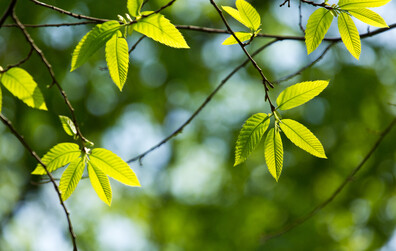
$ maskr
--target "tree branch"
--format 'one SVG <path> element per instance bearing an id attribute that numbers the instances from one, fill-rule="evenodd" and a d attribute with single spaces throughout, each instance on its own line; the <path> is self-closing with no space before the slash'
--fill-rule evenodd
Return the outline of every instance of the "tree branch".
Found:
<path id="1" fill-rule="evenodd" d="M 4 70 L 0 70 L 0 73 L 3 73 L 7 71 L 12 68 L 17 67 L 21 65 L 27 61 L 31 56 L 34 49 L 32 48 L 34 47 L 30 47 L 30 50 L 27 56 L 23 59 L 17 63 L 15 64 L 8 65 Z"/>
<path id="2" fill-rule="evenodd" d="M 0 19 L 0 30 L 8 16 L 10 16 L 12 14 L 12 10 L 13 10 L 17 0 L 11 0 L 10 4 L 9 5 L 4 13 Z"/>

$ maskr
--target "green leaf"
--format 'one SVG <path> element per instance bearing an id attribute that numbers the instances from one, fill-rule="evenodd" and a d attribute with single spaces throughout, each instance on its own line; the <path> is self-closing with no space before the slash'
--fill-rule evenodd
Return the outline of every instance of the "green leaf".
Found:
<path id="1" fill-rule="evenodd" d="M 321 143 L 312 132 L 303 125 L 296 121 L 289 119 L 282 119 L 280 125 L 281 129 L 289 140 L 297 146 L 311 154 L 317 157 L 322 158 L 327 158 L 325 152 Z"/>
<path id="2" fill-rule="evenodd" d="M 276 101 L 278 105 L 278 109 L 283 110 L 287 110 L 301 105 L 307 102 L 315 97 L 321 93 L 328 85 L 329 81 L 320 80 L 316 81 L 311 81 L 303 82 L 290 86 L 280 93 Z"/>
<path id="3" fill-rule="evenodd" d="M 338 17 L 338 26 L 341 37 L 342 40 L 348 50 L 355 58 L 359 60 L 360 55 L 361 51 L 361 46 L 359 33 L 353 21 L 349 15 L 345 13 L 341 12 Z"/>
<path id="4" fill-rule="evenodd" d="M 73 71 L 77 68 L 84 64 L 91 56 L 109 40 L 121 27 L 118 21 L 113 20 L 97 25 L 83 37 L 76 47 L 73 52 L 71 66 L 71 71 Z"/>
<path id="5" fill-rule="evenodd" d="M 88 173 L 91 183 L 99 198 L 108 205 L 110 206 L 111 205 L 112 197 L 112 192 L 109 180 L 105 173 L 99 168 L 90 162 L 88 162 Z"/>
<path id="6" fill-rule="evenodd" d="M 264 148 L 265 159 L 269 170 L 271 174 L 276 180 L 278 183 L 279 177 L 280 177 L 283 165 L 283 147 L 281 137 L 279 133 L 278 129 L 272 128 L 268 133 L 265 142 L 265 150 Z"/>
<path id="7" fill-rule="evenodd" d="M 353 9 L 348 11 L 351 15 L 363 22 L 376 27 L 389 27 L 381 16 L 375 12 L 368 9 L 361 8 L 363 9 Z"/>
<path id="8" fill-rule="evenodd" d="M 270 121 L 269 117 L 263 113 L 257 113 L 250 117 L 244 124 L 241 130 L 236 143 L 235 152 L 235 161 L 234 166 L 238 165 L 244 162 L 250 154 L 257 146 L 260 142 L 263 136 L 269 125 Z"/>
<path id="9" fill-rule="evenodd" d="M 134 17 L 136 17 L 140 15 L 140 11 L 142 7 L 144 0 L 128 0 L 127 4 L 127 8 L 130 14 Z"/>
<path id="10" fill-rule="evenodd" d="M 178 48 L 189 48 L 183 36 L 175 26 L 167 19 L 163 15 L 159 14 L 155 14 L 141 19 L 136 23 L 132 25 L 134 30 L 147 36 L 154 40 L 164 44 L 171 47 Z"/>
<path id="11" fill-rule="evenodd" d="M 76 159 L 71 162 L 63 173 L 61 177 L 59 185 L 59 189 L 61 193 L 63 202 L 64 201 L 66 201 L 74 191 L 82 177 L 85 168 L 86 162 L 86 156 Z"/>
<path id="12" fill-rule="evenodd" d="M 74 160 L 78 158 L 81 154 L 81 152 L 78 145 L 73 143 L 61 143 L 51 148 L 44 156 L 41 160 L 47 166 L 47 170 L 50 172 L 54 171 L 59 168 L 64 166 Z M 38 164 L 36 168 L 31 174 L 38 175 L 43 175 L 47 174 L 42 165 Z"/>
<path id="13" fill-rule="evenodd" d="M 315 50 L 319 46 L 328 30 L 331 25 L 333 18 L 333 16 L 330 11 L 324 8 L 320 8 L 311 14 L 308 20 L 305 35 L 305 39 L 307 50 L 308 55 Z"/>
<path id="14" fill-rule="evenodd" d="M 245 26 L 248 27 L 250 26 L 250 23 L 242 17 L 239 11 L 238 10 L 228 6 L 222 6 L 223 10 L 225 11 L 235 19 Z"/>
<path id="15" fill-rule="evenodd" d="M 236 6 L 239 12 L 242 19 L 249 25 L 246 26 L 252 30 L 252 31 L 256 31 L 260 26 L 261 24 L 261 20 L 260 16 L 254 7 L 246 1 L 244 0 L 237 0 L 236 2 Z"/>
<path id="16" fill-rule="evenodd" d="M 45 103 L 44 98 L 37 84 L 29 73 L 22 68 L 14 67 L 3 73 L 0 80 L 7 89 L 16 97 L 32 108 L 36 108 L 42 110 L 47 110 L 47 107 Z"/>
<path id="17" fill-rule="evenodd" d="M 235 32 L 235 34 L 240 41 L 243 42 L 249 40 L 250 40 L 253 34 L 252 33 L 240 32 Z M 231 35 L 221 44 L 225 45 L 229 45 L 236 44 L 238 43 L 236 39 L 235 39 L 233 35 Z"/>
<path id="18" fill-rule="evenodd" d="M 111 78 L 121 91 L 124 85 L 127 78 L 128 69 L 129 65 L 129 60 L 128 45 L 126 39 L 121 35 L 123 34 L 118 30 L 106 44 L 106 50 L 105 48 L 107 65 L 110 73 Z"/>
<path id="19" fill-rule="evenodd" d="M 126 162 L 125 162 L 119 157 L 115 154 L 108 150 L 101 148 L 94 148 L 90 156 L 90 163 L 103 171 L 107 175 L 111 177 L 120 182 L 130 186 L 141 186 L 135 174 Z"/>
<path id="20" fill-rule="evenodd" d="M 346 10 L 363 8 L 372 7 L 379 7 L 384 5 L 391 1 L 392 0 L 340 0 L 338 3 L 339 8 Z"/>
<path id="21" fill-rule="evenodd" d="M 77 134 L 77 131 L 75 126 L 73 122 L 69 117 L 65 116 L 59 115 L 60 120 L 63 128 L 66 133 L 70 136 L 73 136 Z"/>

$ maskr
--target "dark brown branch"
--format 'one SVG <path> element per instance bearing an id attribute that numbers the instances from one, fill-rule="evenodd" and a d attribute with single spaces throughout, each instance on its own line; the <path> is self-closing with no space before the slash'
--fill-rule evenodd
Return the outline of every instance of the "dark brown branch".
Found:
<path id="1" fill-rule="evenodd" d="M 29 52 L 27 56 L 23 59 L 17 63 L 16 64 L 8 65 L 4 70 L 0 70 L 0 73 L 2 73 L 7 71 L 12 68 L 17 67 L 21 65 L 27 61 L 31 56 L 33 51 L 34 51 L 33 47 L 31 47 Z"/>
<path id="2" fill-rule="evenodd" d="M 54 178 L 40 158 L 32 149 L 21 134 L 19 134 L 12 124 L 10 120 L 2 114 L 0 114 L 0 119 L 3 123 L 3 124 L 7 126 L 11 132 L 20 142 L 31 155 L 36 159 L 38 163 L 42 165 L 51 182 L 52 183 L 57 194 L 61 205 L 65 213 L 67 220 L 69 229 L 69 233 L 70 233 L 73 245 L 73 251 L 77 251 L 76 236 L 74 232 L 73 226 L 70 218 L 70 214 L 67 208 L 62 199 L 62 197 L 58 186 L 56 183 Z"/>
<path id="3" fill-rule="evenodd" d="M 163 145 L 183 131 L 186 126 L 190 124 L 193 119 L 200 113 L 211 100 L 215 95 L 235 73 L 248 64 L 251 61 L 247 58 L 243 63 L 239 65 L 227 75 L 213 91 L 209 95 L 205 100 L 194 112 L 180 127 L 171 134 L 165 138 L 157 144 L 149 149 L 143 153 L 127 161 L 129 163 L 131 163 L 139 160 L 140 161 L 148 154 Z M 251 56 L 253 57 L 257 55 L 265 49 L 271 45 L 279 41 L 280 40 L 276 40 L 276 39 L 262 46 L 254 52 Z"/>
<path id="4" fill-rule="evenodd" d="M 129 54 L 131 54 L 133 50 L 134 51 L 135 50 L 137 46 L 146 36 L 144 35 L 140 37 L 131 48 L 129 51 Z"/>
<path id="5" fill-rule="evenodd" d="M 327 200 L 320 204 L 316 207 L 310 212 L 304 216 L 296 220 L 282 229 L 271 234 L 265 235 L 262 238 L 262 242 L 265 242 L 273 238 L 278 237 L 286 233 L 302 224 L 314 216 L 322 209 L 332 202 L 341 192 L 349 182 L 353 180 L 355 176 L 368 160 L 378 147 L 382 141 L 395 125 L 396 123 L 396 117 L 393 120 L 380 135 L 376 142 L 363 159 L 351 173 L 347 176 L 343 182 L 333 193 Z"/>
<path id="6" fill-rule="evenodd" d="M 10 16 L 12 14 L 12 10 L 13 10 L 17 0 L 11 0 L 9 5 L 5 11 L 0 19 L 0 30 L 8 16 Z"/>
<path id="7" fill-rule="evenodd" d="M 152 16 L 150 15 L 156 14 L 169 7 L 177 0 L 172 0 L 165 5 L 161 7 L 157 10 L 147 15 L 142 15 L 142 19 L 144 17 Z"/>
<path id="8" fill-rule="evenodd" d="M 328 5 L 324 2 L 320 3 L 316 3 L 313 1 L 305 0 L 301 0 L 301 2 L 317 7 L 321 7 L 331 10 L 335 9 L 329 5 Z"/>
<path id="9" fill-rule="evenodd" d="M 49 24 L 25 24 L 23 25 L 27 28 L 37 28 L 54 27 L 73 26 L 92 24 L 96 24 L 101 23 L 103 22 L 91 21 L 84 21 L 82 22 L 67 23 Z M 16 24 L 6 24 L 2 26 L 5 27 L 18 27 L 18 25 Z"/>

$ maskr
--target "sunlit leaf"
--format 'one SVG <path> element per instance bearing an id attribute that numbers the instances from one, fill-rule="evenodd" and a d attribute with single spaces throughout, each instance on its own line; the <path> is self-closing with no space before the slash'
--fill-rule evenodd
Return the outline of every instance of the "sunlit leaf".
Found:
<path id="1" fill-rule="evenodd" d="M 264 134 L 267 129 L 270 122 L 269 118 L 266 114 L 262 113 L 257 113 L 250 117 L 244 124 L 241 130 L 236 143 L 235 152 L 235 161 L 234 166 L 238 165 L 244 162 L 250 154 L 257 146 L 260 142 Z"/>
<path id="2" fill-rule="evenodd" d="M 241 18 L 246 21 L 244 23 L 248 24 L 247 27 L 254 31 L 255 31 L 259 28 L 261 24 L 261 20 L 260 16 L 254 7 L 246 1 L 244 0 L 237 0 L 236 2 L 236 6 L 239 12 L 241 17 Z"/>
<path id="3" fill-rule="evenodd" d="M 95 166 L 96 165 L 88 161 L 88 173 L 91 183 L 99 198 L 108 205 L 110 206 L 111 205 L 112 197 L 112 192 L 109 180 L 106 174 L 99 168 Z"/>
<path id="4" fill-rule="evenodd" d="M 388 26 L 384 20 L 380 15 L 375 12 L 368 9 L 361 8 L 363 9 L 353 9 L 348 11 L 351 15 L 363 22 L 376 27 L 388 27 Z"/>
<path id="5" fill-rule="evenodd" d="M 59 168 L 64 166 L 74 160 L 78 158 L 81 154 L 81 152 L 78 145 L 73 143 L 60 143 L 52 148 L 47 152 L 41 160 L 47 166 L 47 170 L 50 172 L 54 171 Z M 38 175 L 42 175 L 46 174 L 46 172 L 41 164 L 38 164 L 36 168 L 31 174 Z"/>
<path id="6" fill-rule="evenodd" d="M 71 66 L 71 71 L 73 71 L 79 67 L 87 61 L 98 49 L 105 45 L 105 44 L 121 27 L 118 21 L 109 21 L 102 24 L 97 25 L 82 38 L 76 47 L 73 52 Z"/>
<path id="7" fill-rule="evenodd" d="M 101 170 L 107 175 L 111 177 L 120 182 L 130 186 L 141 186 L 135 174 L 132 169 L 128 165 L 128 164 L 115 154 L 110 151 L 106 149 L 100 148 L 95 148 L 90 155 L 90 163 Z"/>
<path id="8" fill-rule="evenodd" d="M 240 13 L 237 9 L 227 6 L 222 6 L 223 10 L 225 11 L 235 19 L 245 26 L 248 27 L 250 26 L 249 22 L 241 17 Z"/>
<path id="9" fill-rule="evenodd" d="M 75 126 L 73 122 L 69 117 L 61 115 L 59 115 L 60 120 L 63 128 L 66 133 L 71 136 L 73 136 L 77 134 L 77 131 Z"/>
<path id="10" fill-rule="evenodd" d="M 129 60 L 128 45 L 126 39 L 122 35 L 120 31 L 117 31 L 112 37 L 106 44 L 106 48 L 105 50 L 106 54 L 106 58 L 107 64 L 111 78 L 120 90 L 121 92 L 127 78 L 128 69 L 129 65 Z"/>
<path id="11" fill-rule="evenodd" d="M 289 87 L 280 93 L 276 101 L 278 105 L 278 109 L 283 110 L 287 110 L 301 105 L 307 102 L 315 97 L 321 93 L 328 85 L 329 81 L 317 80 L 319 81 L 309 81 L 296 84 Z"/>
<path id="12" fill-rule="evenodd" d="M 307 50 L 308 55 L 315 50 L 319 46 L 328 30 L 331 25 L 333 18 L 333 16 L 330 11 L 324 8 L 320 8 L 311 14 L 308 21 L 305 33 L 305 39 Z"/>
<path id="13" fill-rule="evenodd" d="M 79 158 L 72 161 L 65 170 L 62 175 L 60 181 L 59 185 L 59 189 L 61 193 L 63 202 L 64 201 L 66 201 L 74 191 L 82 177 L 85 168 L 86 162 L 86 156 Z"/>
<path id="14" fill-rule="evenodd" d="M 235 34 L 240 41 L 243 42 L 248 40 L 252 37 L 252 33 L 240 32 L 235 32 Z M 236 44 L 238 43 L 236 39 L 235 39 L 233 35 L 231 35 L 221 44 L 225 45 L 229 45 Z"/>
<path id="15" fill-rule="evenodd" d="M 359 60 L 360 55 L 361 51 L 361 46 L 359 33 L 353 21 L 349 15 L 343 12 L 338 15 L 338 26 L 341 37 L 342 40 L 348 50 L 355 58 Z"/>
<path id="16" fill-rule="evenodd" d="M 189 48 L 183 36 L 175 26 L 167 19 L 163 15 L 159 14 L 154 14 L 148 17 L 140 19 L 137 23 L 133 24 L 133 29 L 136 31 L 141 33 L 154 40 L 164 44 L 171 47 L 178 48 Z"/>
<path id="17" fill-rule="evenodd" d="M 379 7 L 384 5 L 391 1 L 392 0 L 340 0 L 338 3 L 339 8 L 346 10 L 363 8 L 372 7 Z"/>
<path id="18" fill-rule="evenodd" d="M 130 14 L 134 17 L 136 17 L 140 15 L 140 11 L 144 0 L 128 0 L 127 4 L 127 8 Z"/>
<path id="19" fill-rule="evenodd" d="M 280 125 L 281 129 L 289 140 L 302 149 L 315 156 L 321 158 L 327 158 L 325 152 L 321 143 L 312 132 L 303 125 L 296 121 L 289 119 L 282 119 Z"/>
<path id="20" fill-rule="evenodd" d="M 47 107 L 45 103 L 44 98 L 37 84 L 29 73 L 22 68 L 14 67 L 3 73 L 1 76 L 0 82 L 16 97 L 22 101 L 29 106 L 35 108 L 42 110 L 47 110 Z"/>
<path id="21" fill-rule="evenodd" d="M 266 162 L 269 170 L 272 176 L 278 181 L 281 174 L 282 169 L 283 165 L 283 147 L 281 137 L 278 130 L 274 128 L 272 128 L 267 134 L 264 147 L 265 147 L 264 152 Z"/>

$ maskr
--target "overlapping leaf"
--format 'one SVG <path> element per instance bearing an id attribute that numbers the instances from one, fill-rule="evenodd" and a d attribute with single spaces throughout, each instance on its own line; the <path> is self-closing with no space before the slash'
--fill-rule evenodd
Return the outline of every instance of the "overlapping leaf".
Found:
<path id="1" fill-rule="evenodd" d="M 254 31 L 255 31 L 259 28 L 261 24 L 261 20 L 260 16 L 254 7 L 246 1 L 244 0 L 237 0 L 236 2 L 236 6 L 239 12 L 241 17 L 244 21 L 244 23 L 248 24 L 247 27 Z"/>
<path id="2" fill-rule="evenodd" d="M 346 10 L 363 8 L 378 7 L 382 6 L 386 4 L 392 0 L 340 0 L 338 3 L 339 8 Z"/>
<path id="3" fill-rule="evenodd" d="M 264 134 L 268 127 L 270 120 L 266 114 L 262 113 L 258 113 L 253 115 L 246 121 L 241 130 L 236 143 L 235 152 L 235 161 L 234 166 L 238 165 L 244 162 L 250 154 L 257 146 L 260 142 Z"/>
<path id="4" fill-rule="evenodd" d="M 302 149 L 315 156 L 321 158 L 327 158 L 325 152 L 321 143 L 312 132 L 303 125 L 296 121 L 289 119 L 283 119 L 280 124 L 281 129 L 289 140 Z"/>
<path id="5" fill-rule="evenodd" d="M 61 193 L 63 202 L 64 200 L 65 202 L 74 191 L 82 177 L 84 169 L 85 169 L 86 161 L 86 157 L 84 156 L 85 157 L 78 158 L 74 160 L 71 162 L 63 173 L 59 184 L 59 189 Z"/>
<path id="6" fill-rule="evenodd" d="M 341 37 L 342 40 L 349 52 L 357 59 L 359 59 L 361 51 L 361 46 L 359 33 L 354 23 L 349 15 L 343 12 L 341 12 L 338 16 L 338 26 Z"/>
<path id="7" fill-rule="evenodd" d="M 120 26 L 119 22 L 112 20 L 114 21 L 109 21 L 102 24 L 97 25 L 81 39 L 73 52 L 71 66 L 71 71 L 73 71 L 79 67 L 87 61 L 98 49 L 105 45 L 105 44 L 113 35 L 115 33 L 119 30 L 121 26 Z"/>
<path id="8" fill-rule="evenodd" d="M 127 78 L 128 69 L 129 65 L 129 60 L 128 45 L 126 39 L 122 35 L 120 31 L 116 31 L 118 32 L 114 33 L 110 40 L 107 41 L 105 50 L 106 54 L 106 59 L 111 78 L 121 91 L 124 85 Z"/>
<path id="9" fill-rule="evenodd" d="M 305 39 L 307 50 L 308 55 L 315 50 L 319 46 L 328 30 L 331 25 L 333 18 L 333 16 L 330 11 L 324 8 L 320 8 L 312 13 L 308 20 L 305 35 Z"/>
<path id="10" fill-rule="evenodd" d="M 272 128 L 268 133 L 265 142 L 265 146 L 264 153 L 266 162 L 269 170 L 272 176 L 278 181 L 281 174 L 282 169 L 283 165 L 283 147 L 281 137 L 278 130 L 274 128 Z"/>
<path id="11" fill-rule="evenodd" d="M 308 81 L 296 84 L 289 87 L 280 93 L 276 101 L 278 105 L 278 109 L 283 110 L 287 110 L 296 107 L 305 103 L 312 99 L 321 93 L 328 85 L 329 81 L 318 80 L 320 81 Z"/>
<path id="12" fill-rule="evenodd" d="M 242 32 L 235 32 L 236 37 L 242 42 L 246 41 L 252 38 L 252 33 Z M 236 39 L 235 39 L 233 35 L 231 35 L 221 44 L 225 45 L 229 45 L 236 44 L 238 43 Z"/>
<path id="13" fill-rule="evenodd" d="M 250 26 L 249 22 L 243 18 L 242 18 L 240 13 L 237 9 L 227 6 L 222 6 L 223 10 L 225 11 L 235 19 L 245 26 L 248 27 Z"/>
<path id="14" fill-rule="evenodd" d="M 73 122 L 69 117 L 61 115 L 59 115 L 60 120 L 63 128 L 64 130 L 69 136 L 73 136 L 77 134 L 77 130 Z"/>
<path id="15" fill-rule="evenodd" d="M 159 14 L 155 14 L 141 19 L 136 23 L 132 25 L 134 30 L 147 36 L 154 40 L 164 44 L 171 47 L 178 48 L 189 48 L 183 36 L 175 26 L 167 19 L 163 15 Z"/>
<path id="16" fill-rule="evenodd" d="M 0 80 L 5 87 L 16 97 L 21 100 L 26 104 L 31 107 L 43 110 L 47 110 L 47 107 L 45 103 L 44 98 L 37 84 L 29 73 L 23 69 L 18 67 L 14 67 L 3 73 Z"/>
<path id="17" fill-rule="evenodd" d="M 126 162 L 125 162 L 119 157 L 115 154 L 108 150 L 101 148 L 95 148 L 90 155 L 90 163 L 101 170 L 107 175 L 111 177 L 120 182 L 130 186 L 141 186 L 135 174 Z"/>
<path id="18" fill-rule="evenodd" d="M 54 171 L 59 168 L 64 166 L 74 160 L 78 158 L 81 154 L 81 152 L 78 145 L 73 143 L 60 143 L 52 148 L 46 153 L 42 159 L 43 164 L 47 165 L 47 170 L 50 172 Z M 46 174 L 46 172 L 41 164 L 38 164 L 36 169 L 31 173 L 37 175 L 42 175 Z"/>
<path id="19" fill-rule="evenodd" d="M 100 199 L 110 206 L 111 205 L 112 197 L 112 192 L 109 180 L 106 174 L 99 168 L 94 164 L 90 162 L 88 162 L 88 173 L 92 186 Z"/>
<path id="20" fill-rule="evenodd" d="M 127 4 L 127 8 L 130 14 L 134 17 L 136 17 L 140 15 L 140 11 L 144 0 L 128 0 Z"/>
<path id="21" fill-rule="evenodd" d="M 388 26 L 382 17 L 375 12 L 368 9 L 360 8 L 362 9 L 352 9 L 348 11 L 351 15 L 363 22 L 376 27 L 381 27 L 381 28 L 385 27 L 389 27 Z"/>

